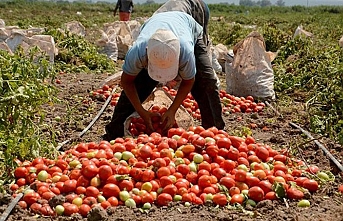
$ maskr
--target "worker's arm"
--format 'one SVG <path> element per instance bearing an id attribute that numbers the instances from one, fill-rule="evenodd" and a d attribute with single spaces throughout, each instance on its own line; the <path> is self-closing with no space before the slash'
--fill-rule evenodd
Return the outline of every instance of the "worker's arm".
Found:
<path id="1" fill-rule="evenodd" d="M 113 12 L 113 15 L 116 16 L 117 11 L 120 6 L 120 1 L 122 0 L 118 0 L 116 4 L 116 6 Z"/>
<path id="2" fill-rule="evenodd" d="M 183 101 L 191 90 L 195 80 L 195 78 L 193 78 L 189 80 L 182 80 L 177 92 L 177 93 L 173 102 L 164 115 L 163 115 L 161 120 L 163 123 L 165 125 L 163 130 L 166 131 L 172 127 L 174 125 L 175 121 L 175 115 L 178 109 L 181 105 Z"/>
<path id="3" fill-rule="evenodd" d="M 135 80 L 136 76 L 133 76 L 123 72 L 121 78 L 121 85 L 126 95 L 135 109 L 136 111 L 143 119 L 144 120 L 148 130 L 152 131 L 154 130 L 152 124 L 151 117 L 157 115 L 156 113 L 150 113 L 149 111 L 145 110 L 139 98 L 137 90 L 135 86 Z"/>

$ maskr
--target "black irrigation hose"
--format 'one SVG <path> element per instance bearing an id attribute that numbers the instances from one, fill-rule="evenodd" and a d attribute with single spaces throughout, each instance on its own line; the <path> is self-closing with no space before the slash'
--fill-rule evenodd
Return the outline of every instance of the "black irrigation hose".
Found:
<path id="1" fill-rule="evenodd" d="M 343 167 L 340 163 L 321 143 L 314 139 L 309 132 L 303 129 L 299 126 L 292 122 L 289 122 L 290 125 L 300 130 L 301 130 L 301 132 L 308 136 L 310 139 L 314 140 L 314 141 L 318 147 L 320 147 L 324 153 L 328 156 L 337 167 L 343 172 Z"/>
<path id="2" fill-rule="evenodd" d="M 296 124 L 292 122 L 289 122 L 290 125 L 298 129 L 308 137 L 312 140 L 314 140 L 315 144 L 320 148 L 321 148 L 325 155 L 329 157 L 336 166 L 343 172 L 343 166 L 338 161 L 330 152 L 330 151 L 325 148 L 320 142 L 315 139 L 314 138 L 310 133 L 302 128 Z M 266 101 L 266 105 L 272 109 L 276 114 L 280 115 L 280 114 L 270 103 Z"/>
<path id="3" fill-rule="evenodd" d="M 80 138 L 90 129 L 99 118 L 110 102 L 112 97 L 115 92 L 117 88 L 116 86 L 112 91 L 109 97 L 108 97 L 106 101 L 99 112 L 98 113 L 89 124 L 78 136 Z M 21 192 L 14 198 L 3 213 L 0 218 L 0 221 L 5 221 L 13 209 L 24 195 L 23 192 Z M 58 150 L 64 145 L 71 141 L 71 139 L 69 139 L 59 144 L 56 148 Z"/>
<path id="4" fill-rule="evenodd" d="M 107 99 L 105 103 L 103 105 L 101 109 L 98 113 L 89 124 L 78 136 L 78 138 L 81 138 L 94 124 L 99 118 L 110 102 L 112 97 L 115 92 L 117 88 L 116 86 L 112 91 L 110 95 Z M 58 150 L 60 150 L 60 148 L 72 140 L 73 139 L 68 139 L 61 143 L 55 148 Z"/>

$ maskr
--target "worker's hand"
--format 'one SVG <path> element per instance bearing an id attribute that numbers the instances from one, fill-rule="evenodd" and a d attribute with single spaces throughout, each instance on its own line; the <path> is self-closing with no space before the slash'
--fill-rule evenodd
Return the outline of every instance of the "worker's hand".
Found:
<path id="1" fill-rule="evenodd" d="M 147 130 L 148 133 L 154 132 L 155 130 L 153 126 L 153 120 L 151 119 L 158 117 L 159 119 L 160 115 L 159 113 L 153 113 L 148 111 L 144 111 L 140 116 L 142 117 L 145 123 Z"/>
<path id="2" fill-rule="evenodd" d="M 164 135 L 165 134 L 166 134 L 170 128 L 172 128 L 175 123 L 175 112 L 171 111 L 172 110 L 168 110 L 162 115 L 161 120 L 163 127 L 162 131 Z"/>
<path id="3" fill-rule="evenodd" d="M 175 89 L 175 88 L 178 83 L 177 81 L 173 80 L 166 83 L 166 85 L 167 87 L 171 89 L 171 88 Z"/>

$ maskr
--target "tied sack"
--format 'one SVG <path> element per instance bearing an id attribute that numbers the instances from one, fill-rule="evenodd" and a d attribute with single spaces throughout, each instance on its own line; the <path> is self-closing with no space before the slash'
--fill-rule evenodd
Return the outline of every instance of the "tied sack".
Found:
<path id="1" fill-rule="evenodd" d="M 235 45 L 234 50 L 234 58 L 232 64 L 232 68 L 226 71 L 227 93 L 240 97 L 253 96 L 255 99 L 264 101 L 269 100 L 275 100 L 274 83 L 274 75 L 271 63 L 271 59 L 266 50 L 264 39 L 257 31 L 253 31 L 243 40 Z"/>

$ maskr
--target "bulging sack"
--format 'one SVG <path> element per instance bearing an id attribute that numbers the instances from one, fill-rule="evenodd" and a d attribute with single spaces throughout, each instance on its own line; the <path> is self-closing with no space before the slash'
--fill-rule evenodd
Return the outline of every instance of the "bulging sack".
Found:
<path id="1" fill-rule="evenodd" d="M 255 99 L 263 101 L 275 99 L 274 84 L 274 75 L 271 63 L 271 58 L 265 49 L 265 43 L 263 37 L 258 32 L 254 31 L 249 34 L 245 39 L 235 45 L 234 50 L 234 57 L 230 68 L 225 69 L 226 77 L 227 93 L 240 97 L 253 96 Z"/>
<path id="2" fill-rule="evenodd" d="M 149 110 L 152 106 L 156 105 L 160 107 L 164 107 L 169 108 L 173 101 L 173 98 L 165 91 L 161 88 L 156 88 L 152 94 L 143 102 L 143 107 L 147 110 Z M 189 127 L 194 126 L 194 121 L 193 117 L 189 114 L 183 106 L 180 106 L 175 115 L 177 126 L 185 129 L 189 129 Z M 135 112 L 129 116 L 124 123 L 124 136 L 132 136 L 129 129 L 132 118 L 136 118 L 140 116 L 137 114 L 139 113 Z"/>

